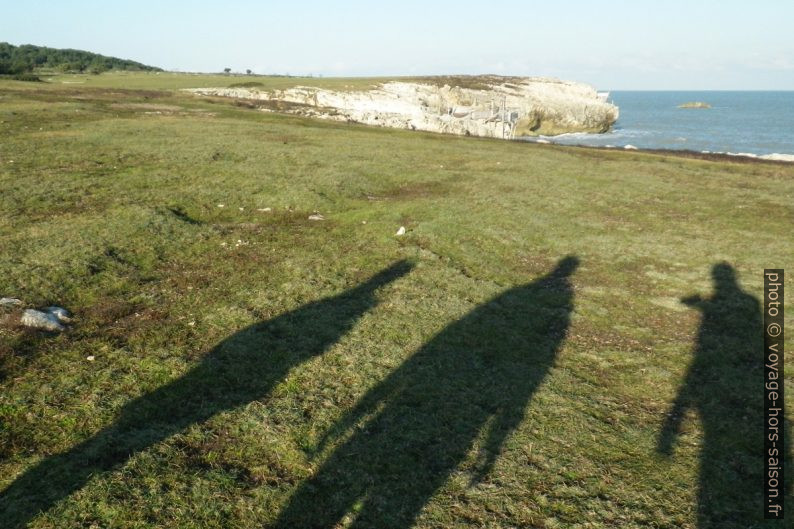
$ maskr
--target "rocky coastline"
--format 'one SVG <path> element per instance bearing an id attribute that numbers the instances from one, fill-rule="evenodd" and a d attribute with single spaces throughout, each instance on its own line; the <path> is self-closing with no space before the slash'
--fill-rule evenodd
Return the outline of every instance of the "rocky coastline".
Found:
<path id="1" fill-rule="evenodd" d="M 591 87 L 584 84 L 545 78 L 485 76 L 455 76 L 380 83 L 370 90 L 360 91 L 330 90 L 316 87 L 300 86 L 282 90 L 262 90 L 254 87 L 204 88 L 188 90 L 197 94 L 260 101 L 262 109 L 332 120 L 345 121 L 377 126 L 463 135 L 508 139 L 537 136 L 548 136 L 576 132 L 602 133 L 609 131 L 619 116 L 618 107 L 608 102 Z"/>

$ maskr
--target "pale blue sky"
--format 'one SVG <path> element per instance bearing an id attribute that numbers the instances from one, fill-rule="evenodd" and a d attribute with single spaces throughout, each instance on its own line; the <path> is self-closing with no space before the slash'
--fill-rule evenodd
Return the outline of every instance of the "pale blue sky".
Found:
<path id="1" fill-rule="evenodd" d="M 0 1 L 0 41 L 82 49 L 184 71 L 218 71 L 227 66 L 240 71 L 250 68 L 258 73 L 345 75 L 375 75 L 481 73 L 552 76 L 587 82 L 603 89 L 794 89 L 794 3 L 790 0 L 701 0 L 527 1 L 493 0 L 489 2 L 414 0 L 367 2 L 358 0 L 286 2 L 234 0 L 153 1 L 115 2 L 111 0 Z"/>

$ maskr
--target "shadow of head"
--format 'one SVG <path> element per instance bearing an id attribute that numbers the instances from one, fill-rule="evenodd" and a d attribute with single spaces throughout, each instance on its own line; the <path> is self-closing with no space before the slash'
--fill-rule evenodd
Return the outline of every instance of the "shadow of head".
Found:
<path id="1" fill-rule="evenodd" d="M 714 265 L 712 269 L 712 276 L 716 290 L 733 289 L 738 289 L 738 287 L 735 269 L 729 264 L 725 262 L 721 262 Z"/>
<path id="2" fill-rule="evenodd" d="M 569 255 L 559 261 L 559 262 L 555 268 L 549 275 L 553 277 L 567 277 L 573 274 L 580 265 L 580 260 L 578 257 Z"/>
<path id="3" fill-rule="evenodd" d="M 517 287 L 507 294 L 509 297 L 518 294 L 524 295 L 529 292 L 537 292 L 545 290 L 550 291 L 558 291 L 561 293 L 569 293 L 571 286 L 570 279 L 579 267 L 580 261 L 578 257 L 569 255 L 560 260 L 554 268 L 545 275 L 538 278 L 536 280 L 519 287 Z"/>
<path id="4" fill-rule="evenodd" d="M 376 288 L 379 286 L 389 283 L 410 272 L 415 266 L 413 262 L 406 260 L 400 260 L 375 275 L 368 281 L 364 285 L 374 286 Z"/>

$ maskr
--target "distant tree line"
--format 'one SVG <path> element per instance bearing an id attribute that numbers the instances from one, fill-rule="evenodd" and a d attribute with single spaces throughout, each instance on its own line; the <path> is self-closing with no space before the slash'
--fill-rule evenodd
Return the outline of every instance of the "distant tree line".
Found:
<path id="1" fill-rule="evenodd" d="M 4 42 L 0 42 L 0 74 L 23 74 L 43 68 L 51 68 L 66 72 L 82 72 L 99 73 L 109 70 L 152 71 L 163 71 L 159 68 L 149 66 L 133 61 L 110 57 L 84 51 L 71 49 L 57 49 L 32 45 L 15 46 Z"/>

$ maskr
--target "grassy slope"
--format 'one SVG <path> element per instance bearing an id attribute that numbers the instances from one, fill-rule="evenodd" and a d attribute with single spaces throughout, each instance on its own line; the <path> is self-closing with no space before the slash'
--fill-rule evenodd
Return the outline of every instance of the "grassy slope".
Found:
<path id="1" fill-rule="evenodd" d="M 345 435 L 324 446 L 319 441 L 373 388 L 389 387 L 390 375 L 451 324 L 508 289 L 543 277 L 566 255 L 577 255 L 571 324 L 554 365 L 537 388 L 523 420 L 504 445 L 490 475 L 473 483 L 481 439 L 424 507 L 417 526 L 696 527 L 698 457 L 704 439 L 695 414 L 687 414 L 672 459 L 656 453 L 659 431 L 692 357 L 699 314 L 678 301 L 682 296 L 711 293 L 711 266 L 723 260 L 733 264 L 746 291 L 760 297 L 763 268 L 793 263 L 794 166 L 719 163 L 643 154 L 575 149 L 369 128 L 267 114 L 158 89 L 214 85 L 230 78 L 115 74 L 89 77 L 84 85 L 0 83 L 0 294 L 23 298 L 31 306 L 59 303 L 77 314 L 75 326 L 62 336 L 48 336 L 0 328 L 0 489 L 42 461 L 59 501 L 32 521 L 32 527 L 164 525 L 214 527 L 249 527 L 273 521 L 297 487 L 345 449 Z M 296 336 L 306 336 L 308 350 L 327 313 L 305 304 L 350 290 L 402 258 L 416 264 L 410 272 L 383 284 L 356 322 L 327 342 L 327 351 L 299 362 L 259 393 L 226 388 L 242 400 L 232 406 L 207 396 L 210 417 L 133 447 L 134 457 L 69 487 L 70 464 L 47 456 L 72 449 L 76 459 L 87 456 L 74 447 L 115 422 L 133 400 L 175 380 L 194 381 L 177 387 L 177 399 L 198 399 L 214 381 L 202 360 L 220 341 L 245 350 L 245 327 L 297 310 L 276 322 L 287 356 Z M 134 411 L 135 432 L 148 430 L 147 410 Z M 326 221 L 306 220 L 313 211 L 324 214 Z M 394 465 L 407 465 L 395 446 Z M 409 230 L 401 239 L 393 235 L 401 224 Z"/>

